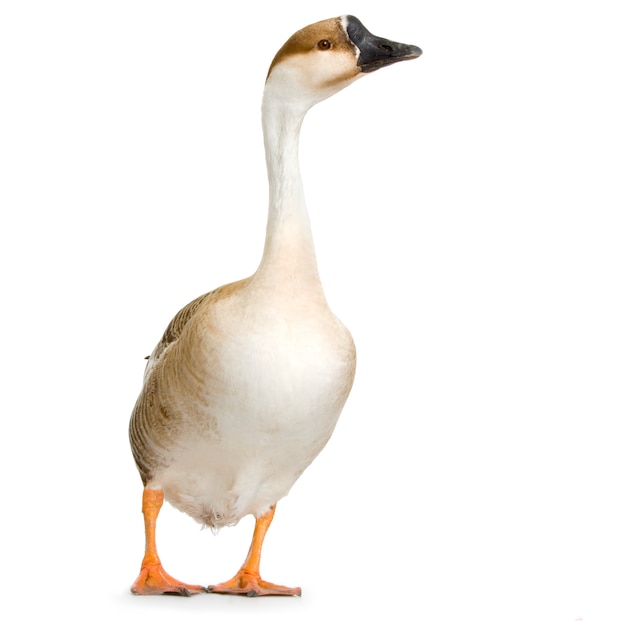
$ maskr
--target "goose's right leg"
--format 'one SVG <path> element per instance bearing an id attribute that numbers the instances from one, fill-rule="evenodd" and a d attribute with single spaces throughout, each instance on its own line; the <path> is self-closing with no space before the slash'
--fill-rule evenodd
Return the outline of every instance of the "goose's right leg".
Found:
<path id="1" fill-rule="evenodd" d="M 197 585 L 188 585 L 175 579 L 164 571 L 156 549 L 155 533 L 156 529 L 156 521 L 164 499 L 163 491 L 159 489 L 144 489 L 143 496 L 142 512 L 144 517 L 146 542 L 145 551 L 140 573 L 137 579 L 131 587 L 131 592 L 138 595 L 173 594 L 187 596 L 198 593 L 206 592 L 207 588 Z"/>

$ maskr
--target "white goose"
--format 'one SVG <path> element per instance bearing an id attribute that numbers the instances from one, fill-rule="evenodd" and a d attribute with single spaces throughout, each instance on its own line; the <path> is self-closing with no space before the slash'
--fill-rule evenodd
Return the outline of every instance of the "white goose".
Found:
<path id="1" fill-rule="evenodd" d="M 221 287 L 192 301 L 175 316 L 147 362 L 143 387 L 130 420 L 130 437 L 133 454 L 144 484 L 143 505 L 147 545 L 139 576 L 130 590 L 137 594 L 173 593 L 187 595 L 205 591 L 250 595 L 300 595 L 300 589 L 271 584 L 261 579 L 259 569 L 263 539 L 273 517 L 276 503 L 288 493 L 292 485 L 327 443 L 352 386 L 355 370 L 355 348 L 350 334 L 328 307 L 319 277 L 298 165 L 299 128 L 308 109 L 365 74 L 399 61 L 418 58 L 421 49 L 375 37 L 353 15 L 318 22 L 295 33 L 278 52 L 269 69 L 263 97 L 262 116 L 269 183 L 269 212 L 264 252 L 259 267 L 252 277 Z M 245 563 L 230 581 L 210 587 L 184 584 L 165 573 L 157 553 L 155 538 L 156 520 L 164 498 L 199 522 L 213 528 L 235 524 L 249 513 L 257 518 L 253 538 Z"/>

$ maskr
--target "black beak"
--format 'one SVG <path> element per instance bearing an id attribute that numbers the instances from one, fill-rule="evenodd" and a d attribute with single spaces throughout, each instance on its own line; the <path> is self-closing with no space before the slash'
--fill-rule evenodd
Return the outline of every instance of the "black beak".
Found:
<path id="1" fill-rule="evenodd" d="M 391 41 L 376 36 L 369 32 L 357 18 L 350 15 L 347 19 L 347 33 L 351 40 L 360 52 L 357 63 L 363 72 L 371 72 L 396 62 L 418 58 L 422 54 L 422 50 L 416 46 Z"/>

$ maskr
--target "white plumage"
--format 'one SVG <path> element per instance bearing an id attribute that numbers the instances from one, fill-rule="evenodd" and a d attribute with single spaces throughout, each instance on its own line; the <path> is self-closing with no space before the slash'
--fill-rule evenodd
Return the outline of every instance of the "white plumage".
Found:
<path id="1" fill-rule="evenodd" d="M 329 309 L 320 281 L 298 164 L 298 143 L 301 124 L 308 109 L 370 71 L 391 63 L 419 56 L 419 49 L 372 36 L 355 17 L 346 16 L 313 24 L 293 35 L 277 54 L 268 72 L 262 110 L 269 185 L 269 211 L 264 253 L 257 271 L 250 278 L 222 287 L 193 301 L 178 313 L 148 360 L 143 388 L 132 415 L 130 429 L 131 446 L 144 484 L 144 515 L 146 526 L 146 552 L 139 577 L 131 589 L 136 593 L 196 593 L 206 588 L 179 582 L 164 571 L 157 554 L 154 528 L 163 498 L 204 525 L 216 528 L 237 522 L 250 513 L 258 519 L 248 559 L 232 580 L 209 589 L 219 593 L 272 594 L 300 594 L 300 589 L 274 585 L 259 578 L 261 543 L 273 516 L 275 503 L 286 495 L 296 480 L 322 449 L 330 437 L 352 386 L 355 370 L 355 347 L 348 331 Z"/>

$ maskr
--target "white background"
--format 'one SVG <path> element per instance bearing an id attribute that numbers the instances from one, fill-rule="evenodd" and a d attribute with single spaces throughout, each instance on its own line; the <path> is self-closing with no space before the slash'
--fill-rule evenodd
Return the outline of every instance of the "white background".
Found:
<path id="1" fill-rule="evenodd" d="M 332 624 L 626 624 L 625 390 L 626 356 L 625 235 L 626 56 L 619 2 L 462 0 L 300 3 L 274 0 L 255 3 L 125 2 L 4 2 L 0 11 L 2 336 L 2 609 L 14 624 L 205 623 Z M 267 196 L 259 110 L 265 72 L 276 50 L 297 28 L 342 13 L 355 13 L 373 33 L 423 47 L 422 58 L 374 73 L 312 110 L 305 122 L 301 143 L 302 167 L 323 281 L 333 309 L 353 332 L 359 353 L 357 381 L 332 441 L 279 507 L 264 550 L 263 575 L 276 583 L 303 586 L 303 598 L 248 598 L 137 598 L 128 592 L 142 558 L 141 484 L 127 444 L 127 420 L 140 387 L 144 362 L 173 314 L 196 295 L 255 271 L 263 246 Z M 159 548 L 167 570 L 188 583 L 212 584 L 232 576 L 243 560 L 251 537 L 251 518 L 215 537 L 166 505 L 159 522 Z"/>

